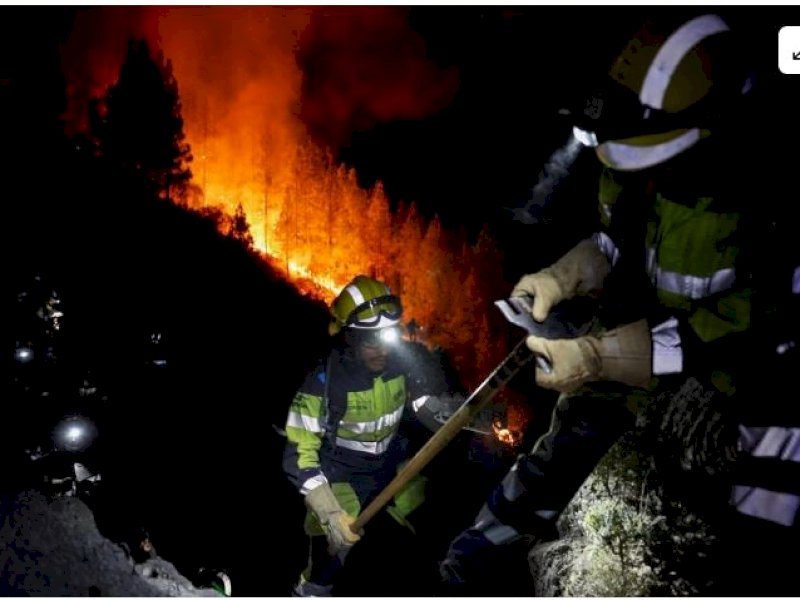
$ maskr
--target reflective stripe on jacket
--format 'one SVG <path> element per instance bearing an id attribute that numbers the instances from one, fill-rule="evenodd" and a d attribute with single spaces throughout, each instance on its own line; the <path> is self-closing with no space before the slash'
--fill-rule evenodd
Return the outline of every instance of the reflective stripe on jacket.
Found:
<path id="1" fill-rule="evenodd" d="M 731 501 L 737 511 L 747 515 L 789 527 L 800 523 L 800 427 L 754 427 L 740 426 L 740 450 L 742 454 L 737 478 L 738 482 L 733 488 Z"/>

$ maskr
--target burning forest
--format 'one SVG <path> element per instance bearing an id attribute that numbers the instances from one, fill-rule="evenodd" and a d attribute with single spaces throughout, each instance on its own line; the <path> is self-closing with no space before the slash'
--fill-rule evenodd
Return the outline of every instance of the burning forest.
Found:
<path id="1" fill-rule="evenodd" d="M 125 94 L 125 60 L 135 52 L 128 41 L 142 39 L 177 101 L 175 118 L 182 119 L 185 149 L 176 160 L 172 199 L 187 209 L 216 217 L 222 232 L 240 231 L 246 242 L 304 292 L 327 302 L 357 272 L 384 278 L 403 299 L 406 320 L 419 324 L 419 336 L 428 346 L 445 348 L 467 387 L 473 387 L 502 357 L 506 340 L 492 332 L 497 326 L 490 298 L 508 288 L 501 275 L 502 254 L 486 227 L 475 236 L 443 228 L 438 217 L 423 218 L 412 199 L 389 199 L 379 182 L 368 190 L 359 185 L 356 172 L 336 160 L 334 152 L 350 131 L 382 120 L 419 118 L 445 106 L 457 89 L 458 77 L 454 70 L 440 69 L 425 58 L 424 42 L 407 26 L 402 9 L 373 7 L 356 11 L 345 8 L 240 7 L 188 8 L 132 7 L 78 11 L 72 35 L 62 46 L 62 59 L 69 92 L 66 116 L 69 131 L 92 135 L 92 121 L 107 125 L 114 112 L 114 98 Z"/>

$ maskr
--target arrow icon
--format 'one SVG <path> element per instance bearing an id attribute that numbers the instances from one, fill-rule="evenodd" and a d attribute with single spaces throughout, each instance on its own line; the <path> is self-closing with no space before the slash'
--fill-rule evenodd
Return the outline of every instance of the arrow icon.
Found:
<path id="1" fill-rule="evenodd" d="M 778 33 L 778 67 L 781 73 L 788 74 L 800 75 L 800 25 L 796 26 L 785 26 L 780 29 Z"/>

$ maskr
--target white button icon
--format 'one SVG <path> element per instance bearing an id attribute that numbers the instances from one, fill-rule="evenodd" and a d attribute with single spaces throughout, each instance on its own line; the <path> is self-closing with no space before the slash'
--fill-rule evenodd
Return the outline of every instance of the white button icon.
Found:
<path id="1" fill-rule="evenodd" d="M 781 72 L 785 74 L 800 74 L 800 26 L 784 26 L 779 30 L 778 37 L 778 65 Z"/>

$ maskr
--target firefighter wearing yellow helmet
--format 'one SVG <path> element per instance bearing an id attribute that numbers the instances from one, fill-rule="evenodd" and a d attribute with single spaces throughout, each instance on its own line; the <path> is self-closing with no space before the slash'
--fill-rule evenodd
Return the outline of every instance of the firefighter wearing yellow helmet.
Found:
<path id="1" fill-rule="evenodd" d="M 329 332 L 337 341 L 329 355 L 309 374 L 292 401 L 286 424 L 287 445 L 284 457 L 284 470 L 303 496 L 309 510 L 305 522 L 305 531 L 311 538 L 309 563 L 293 593 L 300 596 L 331 595 L 334 576 L 342 566 L 346 553 L 361 537 L 349 527 L 357 515 L 391 480 L 412 451 L 401 427 L 404 415 L 415 415 L 430 428 L 429 411 L 445 390 L 444 378 L 438 364 L 422 345 L 404 342 L 400 337 L 402 303 L 385 283 L 361 274 L 346 285 L 332 303 Z M 418 475 L 405 486 L 386 510 L 391 522 L 413 531 L 408 517 L 423 502 L 425 479 Z"/>
<path id="2" fill-rule="evenodd" d="M 530 335 L 527 342 L 530 349 L 549 358 L 553 371 L 535 370 L 537 384 L 561 392 L 549 429 L 527 454 L 523 454 L 480 511 L 474 524 L 454 539 L 440 569 L 445 582 L 465 586 L 461 594 L 503 594 L 496 571 L 512 561 L 514 547 L 531 539 L 540 541 L 557 536 L 555 522 L 589 473 L 618 437 L 634 425 L 636 412 L 672 379 L 695 377 L 726 394 L 734 390 L 735 361 L 746 355 L 742 334 L 750 327 L 750 293 L 747 276 L 738 271 L 740 214 L 745 201 L 729 182 L 733 148 L 727 136 L 731 113 L 750 86 L 744 70 L 735 64 L 736 48 L 729 26 L 718 15 L 708 14 L 668 26 L 650 22 L 637 33 L 614 63 L 604 89 L 591 97 L 573 131 L 576 139 L 594 149 L 603 166 L 598 191 L 600 227 L 551 266 L 521 278 L 512 294 L 533 297 L 532 316 L 542 322 L 555 304 L 577 296 L 602 295 L 605 307 L 613 306 L 597 333 L 570 340 L 549 340 Z"/>

